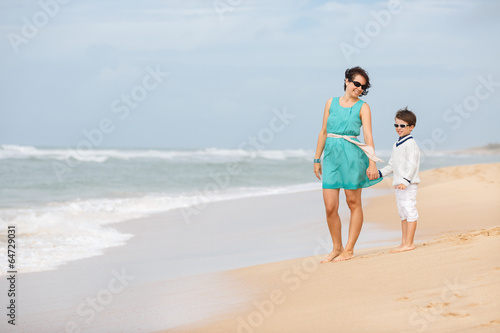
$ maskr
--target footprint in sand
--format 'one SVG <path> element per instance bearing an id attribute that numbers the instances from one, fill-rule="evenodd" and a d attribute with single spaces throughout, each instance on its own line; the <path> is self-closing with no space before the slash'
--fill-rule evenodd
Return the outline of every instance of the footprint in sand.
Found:
<path id="1" fill-rule="evenodd" d="M 462 318 L 467 317 L 471 314 L 467 313 L 465 314 L 461 314 L 457 313 L 450 312 L 442 314 L 442 316 L 447 317 L 458 317 Z"/>
<path id="2" fill-rule="evenodd" d="M 472 303 L 468 304 L 468 307 L 475 308 L 473 307 L 477 307 L 481 305 L 481 303 Z"/>
<path id="3" fill-rule="evenodd" d="M 424 308 L 428 308 L 443 307 L 447 306 L 451 303 L 430 303 Z"/>
<path id="4" fill-rule="evenodd" d="M 494 326 L 500 324 L 500 320 L 491 320 L 490 322 L 480 325 L 482 326 Z"/>

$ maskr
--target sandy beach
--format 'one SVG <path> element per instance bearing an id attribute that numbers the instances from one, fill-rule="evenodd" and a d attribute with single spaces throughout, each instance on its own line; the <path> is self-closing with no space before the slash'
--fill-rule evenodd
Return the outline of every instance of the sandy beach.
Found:
<path id="1" fill-rule="evenodd" d="M 298 227 L 300 221 L 311 221 L 307 228 L 328 237 L 320 191 L 250 198 L 214 203 L 187 226 L 176 210 L 140 220 L 133 220 L 114 225 L 118 231 L 135 235 L 126 245 L 108 249 L 100 256 L 71 262 L 53 271 L 18 274 L 18 314 L 16 327 L 8 326 L 5 320 L 0 323 L 0 331 L 13 332 L 325 332 L 498 332 L 500 328 L 500 250 L 500 182 L 496 176 L 500 170 L 500 163 L 441 168 L 422 172 L 418 198 L 419 219 L 416 237 L 417 246 L 414 251 L 392 254 L 388 250 L 398 245 L 399 223 L 393 193 L 366 200 L 364 237 L 379 235 L 376 226 L 387 229 L 386 239 L 376 247 L 357 249 L 355 259 L 338 263 L 318 264 L 327 251 L 324 244 L 313 234 Z M 295 259 L 273 262 L 267 258 L 257 258 L 266 264 L 229 270 L 214 259 L 220 239 L 206 239 L 207 255 L 193 259 L 191 253 L 193 234 L 202 234 L 212 227 L 207 221 L 218 223 L 231 231 L 228 235 L 236 242 L 245 242 L 245 236 L 232 225 L 237 218 L 246 224 L 262 222 L 261 242 L 248 245 L 266 247 L 292 237 L 310 256 L 290 256 Z M 171 260 L 166 250 L 171 245 L 190 259 L 173 261 L 175 265 L 164 265 Z M 174 278 L 172 268 L 190 267 L 196 275 Z M 291 230 L 273 230 L 273 219 L 286 218 Z M 385 180 L 376 186 L 384 193 L 389 193 L 390 180 Z M 207 262 L 218 272 L 204 273 L 200 267 Z M 225 253 L 227 260 L 238 258 L 239 253 Z M 161 234 L 166 222 L 173 235 Z M 0 287 L 6 291 L 6 279 L 1 279 Z"/>
<path id="2" fill-rule="evenodd" d="M 227 272 L 227 276 L 254 292 L 245 309 L 232 311 L 216 318 L 165 332 L 500 332 L 500 326 L 500 238 L 500 182 L 496 176 L 500 170 L 500 164 L 486 164 L 443 168 L 422 172 L 417 204 L 420 214 L 416 236 L 417 246 L 414 251 L 394 254 L 389 253 L 390 247 L 368 249 L 356 252 L 357 257 L 349 261 L 329 264 L 317 264 L 322 256 L 305 258 L 241 269 Z M 389 228 L 400 228 L 393 195 L 372 198 L 365 208 L 365 220 L 377 222 Z M 390 179 L 386 179 L 378 187 L 390 187 Z M 432 241 L 419 242 L 419 238 L 435 237 Z"/>

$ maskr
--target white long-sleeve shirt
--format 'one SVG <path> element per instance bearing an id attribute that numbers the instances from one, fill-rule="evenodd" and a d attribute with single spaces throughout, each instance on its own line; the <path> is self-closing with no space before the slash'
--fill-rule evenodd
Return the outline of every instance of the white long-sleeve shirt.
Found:
<path id="1" fill-rule="evenodd" d="M 388 163 L 385 167 L 379 170 L 381 176 L 384 177 L 392 173 L 394 174 L 392 186 L 403 184 L 407 186 L 410 184 L 419 184 L 420 180 L 418 176 L 420 160 L 420 150 L 415 140 L 411 135 L 407 135 L 398 139 L 398 141 L 393 146 L 392 154 Z"/>

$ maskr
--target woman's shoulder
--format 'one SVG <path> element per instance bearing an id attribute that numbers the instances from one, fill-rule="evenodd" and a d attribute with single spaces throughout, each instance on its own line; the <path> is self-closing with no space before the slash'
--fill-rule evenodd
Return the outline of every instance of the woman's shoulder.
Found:
<path id="1" fill-rule="evenodd" d="M 360 99 L 357 103 L 360 105 L 360 114 L 366 112 L 370 112 L 370 108 L 369 104 L 364 101 Z"/>
<path id="2" fill-rule="evenodd" d="M 332 97 L 328 99 L 326 103 L 326 107 L 329 109 L 332 105 L 333 102 L 336 98 L 338 101 L 338 97 Z"/>

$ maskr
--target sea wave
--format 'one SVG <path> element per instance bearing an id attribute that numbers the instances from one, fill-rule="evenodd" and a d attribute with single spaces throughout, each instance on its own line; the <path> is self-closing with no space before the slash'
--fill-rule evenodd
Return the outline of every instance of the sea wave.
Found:
<path id="1" fill-rule="evenodd" d="M 168 160 L 208 162 L 214 163 L 221 162 L 231 162 L 257 158 L 271 160 L 304 159 L 310 160 L 314 154 L 312 150 L 297 149 L 285 150 L 253 150 L 231 149 L 208 148 L 199 150 L 173 150 L 143 149 L 139 150 L 119 149 L 93 149 L 89 150 L 85 149 L 58 148 L 54 149 L 44 148 L 39 148 L 31 146 L 7 145 L 0 146 L 0 159 L 28 159 L 32 158 L 39 159 L 65 160 L 70 159 L 82 162 L 92 162 L 101 163 L 111 159 L 123 160 L 140 159 L 153 159 Z"/>

